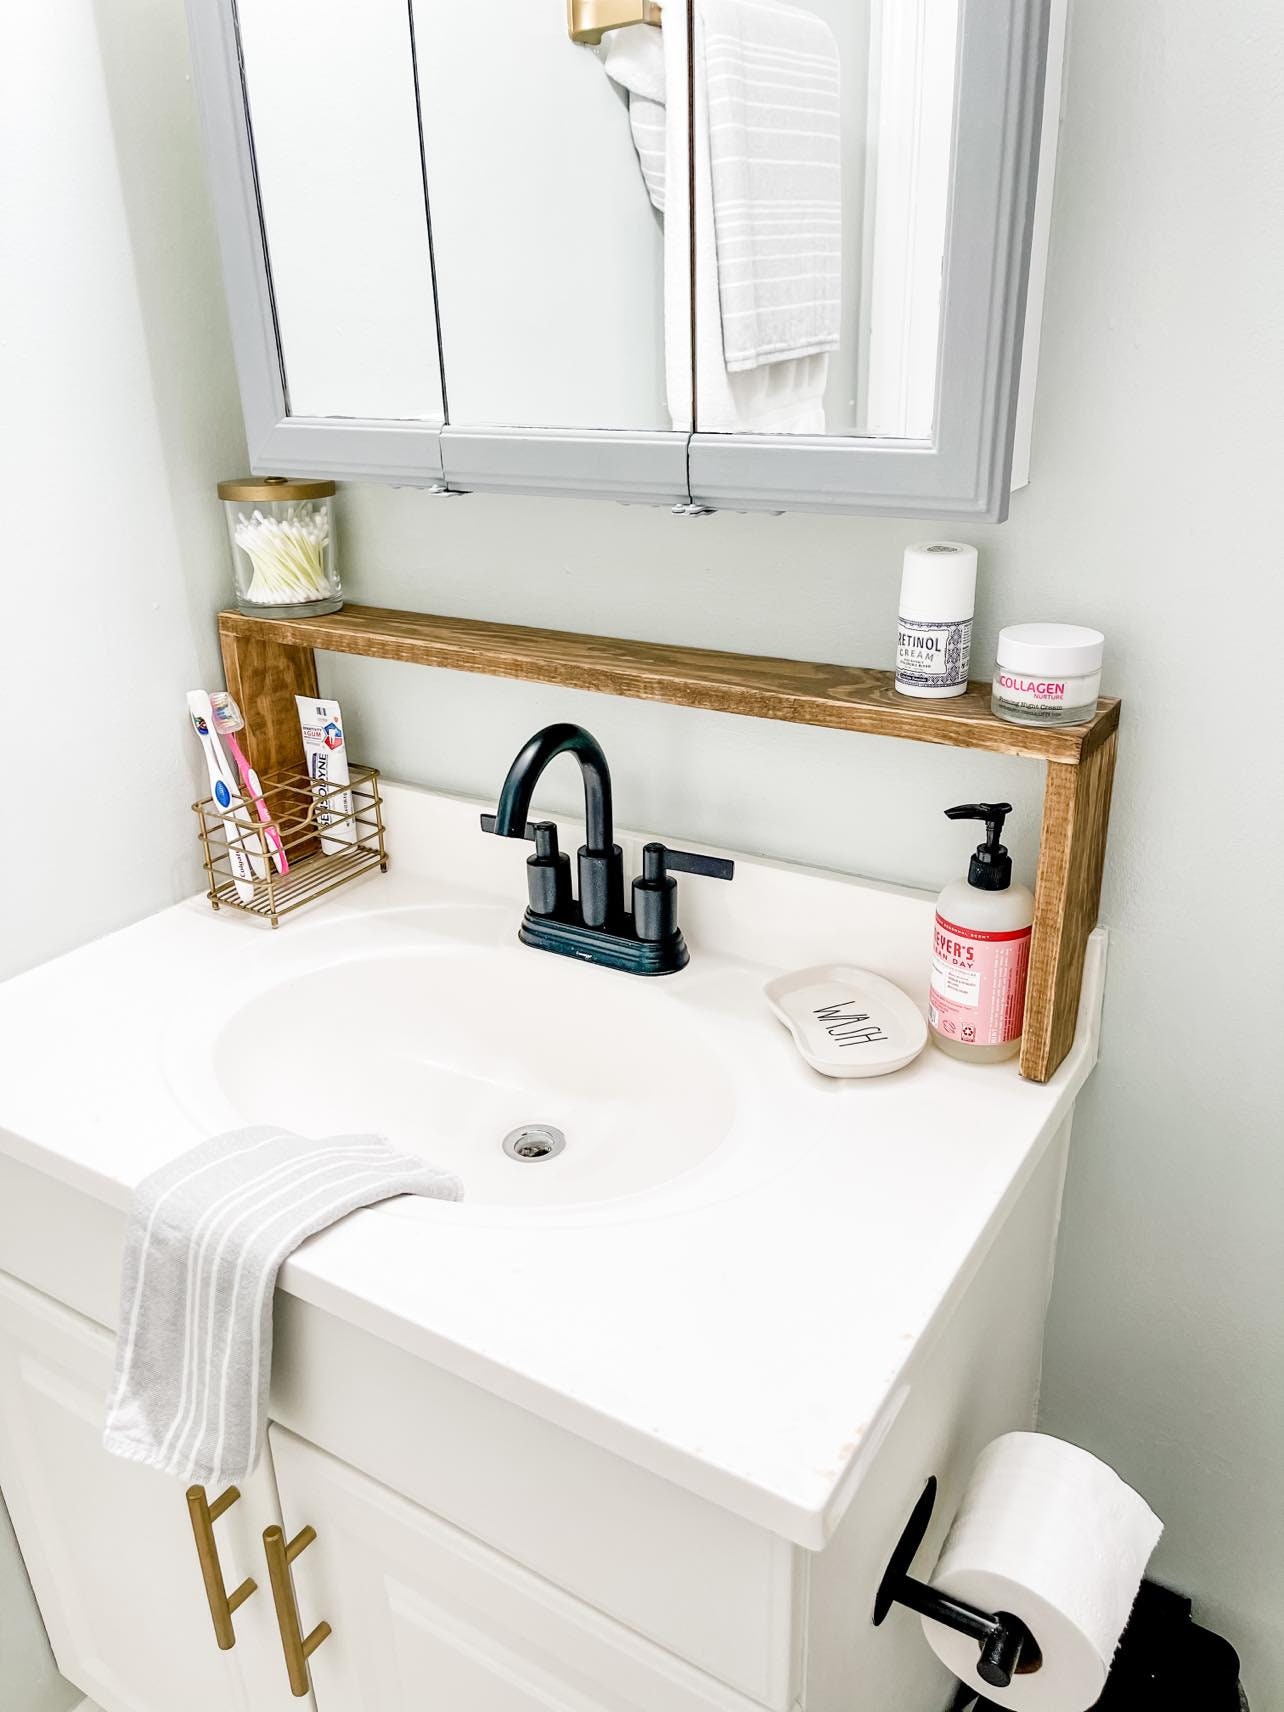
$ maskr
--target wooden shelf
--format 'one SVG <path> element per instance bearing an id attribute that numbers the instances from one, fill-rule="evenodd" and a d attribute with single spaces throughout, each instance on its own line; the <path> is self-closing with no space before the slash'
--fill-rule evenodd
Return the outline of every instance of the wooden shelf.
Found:
<path id="1" fill-rule="evenodd" d="M 1092 720 L 1076 727 L 1047 729 L 1013 726 L 992 716 L 989 683 L 973 682 L 966 695 L 942 702 L 898 696 L 891 672 L 749 655 L 349 605 L 335 615 L 277 621 L 224 611 L 219 620 L 226 679 L 254 734 L 254 764 L 263 775 L 297 764 L 300 746 L 294 695 L 317 695 L 315 649 L 535 682 L 690 707 L 1043 760 L 1047 767 L 1021 1070 L 1029 1078 L 1046 1082 L 1073 1042 L 1086 940 L 1097 919 L 1120 709 L 1117 700 L 1102 699 Z"/>
<path id="2" fill-rule="evenodd" d="M 220 620 L 224 638 L 275 638 L 275 643 L 483 674 L 737 714 L 1076 764 L 1118 725 L 1118 702 L 1102 699 L 1092 723 L 1055 729 L 1019 727 L 999 720 L 990 712 L 990 684 L 973 681 L 966 695 L 941 702 L 898 695 L 892 673 L 865 668 L 741 654 L 348 605 L 337 614 L 293 620 L 265 620 L 227 611 Z"/>

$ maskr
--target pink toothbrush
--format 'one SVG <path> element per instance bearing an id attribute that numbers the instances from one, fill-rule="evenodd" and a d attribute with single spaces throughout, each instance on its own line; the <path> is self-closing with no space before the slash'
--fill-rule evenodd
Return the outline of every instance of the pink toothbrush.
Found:
<path id="1" fill-rule="evenodd" d="M 264 799 L 260 780 L 238 743 L 235 733 L 244 729 L 245 722 L 235 701 L 228 691 L 210 693 L 214 729 L 226 744 L 238 769 L 242 783 L 266 829 L 266 837 L 272 848 L 272 860 L 279 874 L 283 876 L 289 872 L 289 864 L 280 838 Z"/>

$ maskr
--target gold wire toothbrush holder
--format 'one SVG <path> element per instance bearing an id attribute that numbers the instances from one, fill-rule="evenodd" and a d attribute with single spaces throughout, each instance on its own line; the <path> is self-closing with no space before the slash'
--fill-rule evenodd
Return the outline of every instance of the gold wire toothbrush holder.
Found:
<path id="1" fill-rule="evenodd" d="M 192 805 L 198 824 L 208 885 L 207 896 L 214 909 L 229 906 L 278 925 L 282 917 L 375 869 L 386 872 L 388 864 L 377 769 L 352 765 L 348 784 L 326 784 L 289 770 L 266 776 L 260 781 L 271 820 L 263 822 L 249 796 L 225 809 L 211 796 Z M 273 832 L 279 837 L 289 868 L 285 874 L 278 872 Z"/>

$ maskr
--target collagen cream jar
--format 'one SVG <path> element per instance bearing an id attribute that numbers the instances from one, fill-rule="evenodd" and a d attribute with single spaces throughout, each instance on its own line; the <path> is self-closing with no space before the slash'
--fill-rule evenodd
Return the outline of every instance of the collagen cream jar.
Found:
<path id="1" fill-rule="evenodd" d="M 1032 623 L 1006 627 L 1000 631 L 992 693 L 992 712 L 1010 723 L 1038 726 L 1074 725 L 1090 719 L 1097 709 L 1105 636 L 1093 629 L 1073 625 Z"/>

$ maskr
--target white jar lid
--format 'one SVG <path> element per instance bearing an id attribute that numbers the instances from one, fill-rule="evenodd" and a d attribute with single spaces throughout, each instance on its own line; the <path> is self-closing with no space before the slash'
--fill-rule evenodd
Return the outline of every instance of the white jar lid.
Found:
<path id="1" fill-rule="evenodd" d="M 977 568 L 977 548 L 968 544 L 950 541 L 933 541 L 914 544 L 905 549 L 898 615 L 904 618 L 947 620 L 973 617 Z"/>
<path id="2" fill-rule="evenodd" d="M 999 665 L 1042 676 L 1076 677 L 1089 675 L 1100 670 L 1104 652 L 1105 635 L 1094 629 L 1075 625 L 1051 623 L 1030 623 L 1004 627 L 999 634 L 996 659 Z"/>

